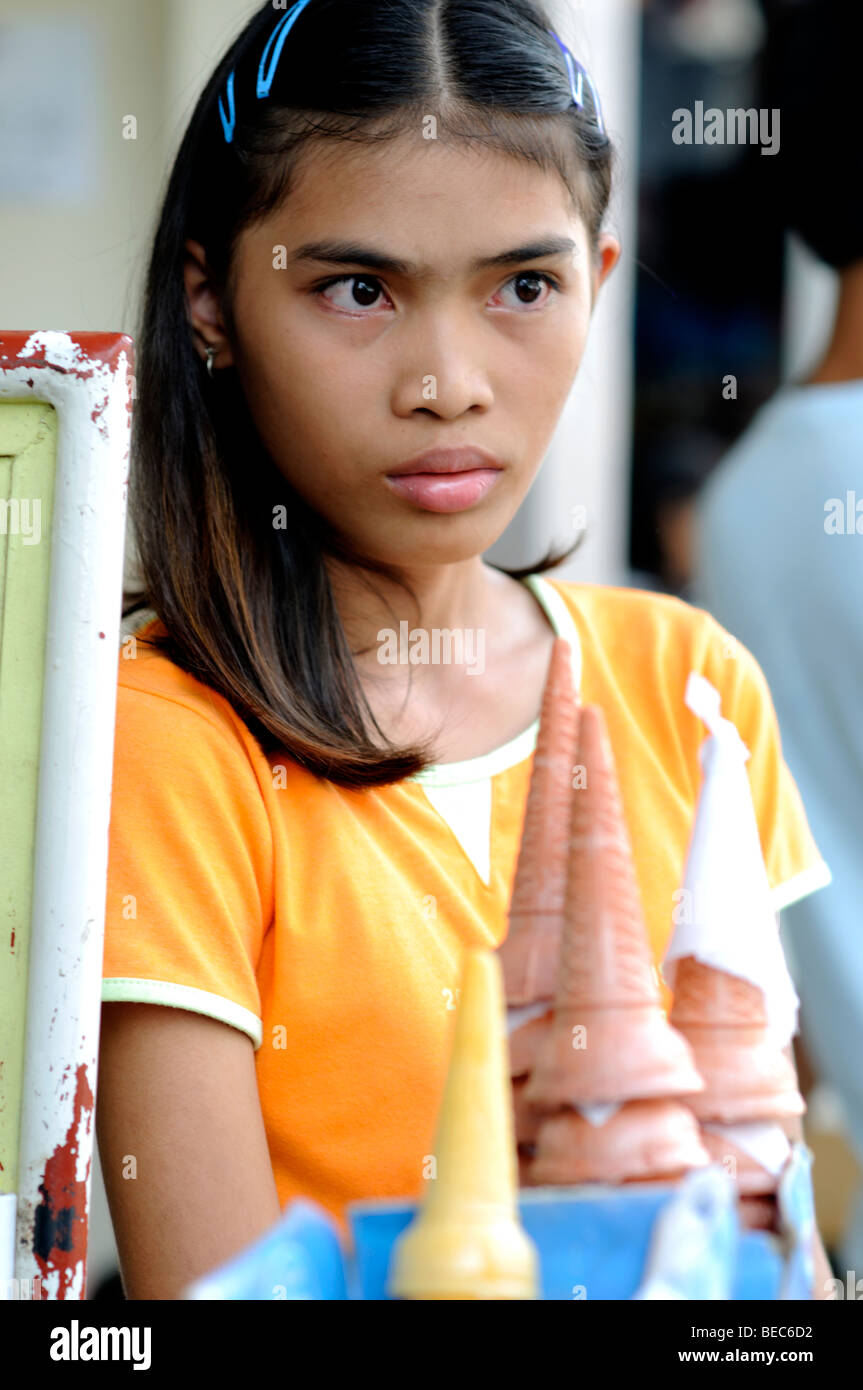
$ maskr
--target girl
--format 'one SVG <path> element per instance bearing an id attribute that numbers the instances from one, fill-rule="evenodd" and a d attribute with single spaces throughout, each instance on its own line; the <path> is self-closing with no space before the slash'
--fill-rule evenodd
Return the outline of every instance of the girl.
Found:
<path id="1" fill-rule="evenodd" d="M 465 947 L 500 945 L 517 855 L 543 685 L 555 635 L 569 640 L 580 700 L 602 704 L 615 750 L 652 946 L 662 959 L 697 798 L 702 727 L 682 702 L 689 670 L 704 672 L 751 750 L 750 777 L 776 907 L 817 888 L 825 872 L 785 763 L 768 690 L 755 660 L 705 613 L 664 595 L 542 579 L 572 549 L 511 573 L 481 559 L 514 517 L 542 462 L 583 353 L 592 308 L 620 250 L 604 228 L 612 154 L 594 87 L 532 0 L 303 0 L 286 12 L 263 6 L 224 57 L 197 105 L 172 172 L 154 241 L 139 348 L 131 510 L 148 598 L 148 620 L 121 651 L 108 889 L 98 1127 L 103 1169 L 129 1297 L 166 1298 L 258 1237 L 297 1193 L 317 1200 L 343 1224 L 349 1200 L 418 1193 L 432 1146 Z"/>

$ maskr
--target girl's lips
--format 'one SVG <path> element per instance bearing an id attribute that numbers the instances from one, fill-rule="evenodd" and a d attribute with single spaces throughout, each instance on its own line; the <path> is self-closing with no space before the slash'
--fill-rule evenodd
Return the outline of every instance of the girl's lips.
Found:
<path id="1" fill-rule="evenodd" d="M 456 512 L 469 508 L 487 493 L 501 475 L 502 470 L 491 468 L 479 468 L 457 473 L 415 473 L 396 476 L 386 475 L 387 481 L 394 491 L 426 510 L 442 513 Z"/>

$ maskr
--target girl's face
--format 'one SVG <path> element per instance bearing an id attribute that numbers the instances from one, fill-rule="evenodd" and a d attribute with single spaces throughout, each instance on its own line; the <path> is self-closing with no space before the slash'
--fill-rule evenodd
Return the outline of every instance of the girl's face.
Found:
<path id="1" fill-rule="evenodd" d="M 332 144 L 302 160 L 295 189 L 281 209 L 240 236 L 233 268 L 234 343 L 223 336 L 217 367 L 235 364 L 263 445 L 294 489 L 341 534 L 372 557 L 405 568 L 452 563 L 482 554 L 507 528 L 539 470 L 582 357 L 594 298 L 620 253 L 616 241 L 607 235 L 592 258 L 586 229 L 558 177 L 504 155 L 403 136 L 377 147 Z M 454 511 L 432 510 L 389 480 L 390 471 L 428 448 L 478 446 L 502 465 L 489 488 Z M 205 324 L 210 342 L 225 333 L 217 302 L 203 275 L 190 264 L 186 281 L 196 327 Z M 189 242 L 191 256 L 201 261 L 203 249 Z"/>

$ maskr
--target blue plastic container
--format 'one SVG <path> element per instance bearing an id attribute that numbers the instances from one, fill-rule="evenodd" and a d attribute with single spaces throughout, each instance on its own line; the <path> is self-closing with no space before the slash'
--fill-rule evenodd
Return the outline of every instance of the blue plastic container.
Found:
<path id="1" fill-rule="evenodd" d="M 811 1250 L 814 1222 L 810 1150 L 795 1143 L 777 1193 L 781 1236 L 739 1229 L 732 1180 L 715 1164 L 675 1184 L 601 1185 L 519 1190 L 519 1219 L 539 1252 L 542 1300 L 616 1300 L 671 1296 L 689 1299 L 775 1300 L 812 1298 L 813 1270 Z M 197 1299 L 388 1300 L 387 1278 L 395 1244 L 418 1211 L 416 1200 L 375 1200 L 349 1204 L 347 1211 L 353 1246 L 346 1254 L 335 1221 L 315 1203 L 298 1198 L 287 1207 L 280 1221 L 259 1242 L 189 1288 L 185 1297 Z"/>

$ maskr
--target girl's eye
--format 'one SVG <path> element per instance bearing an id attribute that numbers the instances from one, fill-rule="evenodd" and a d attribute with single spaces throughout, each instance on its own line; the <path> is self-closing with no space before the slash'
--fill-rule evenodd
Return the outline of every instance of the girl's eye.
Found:
<path id="1" fill-rule="evenodd" d="M 338 287 L 343 289 L 341 302 L 327 297 L 327 302 L 334 303 L 337 308 L 353 313 L 357 313 L 372 306 L 381 292 L 380 282 L 375 277 L 357 274 L 350 276 L 345 276 L 333 279 L 318 287 L 313 293 L 325 298 L 325 291 Z M 348 288 L 353 284 L 353 289 Z"/>
<path id="2" fill-rule="evenodd" d="M 511 279 L 505 288 L 513 287 L 516 294 L 516 306 L 531 308 L 538 304 L 542 306 L 546 303 L 550 295 L 543 299 L 539 297 L 541 291 L 537 288 L 545 283 L 551 291 L 560 292 L 559 282 L 552 276 L 544 272 L 520 272 Z"/>
<path id="3" fill-rule="evenodd" d="M 316 288 L 314 293 L 343 311 L 361 316 L 364 309 L 372 308 L 383 291 L 378 277 L 357 274 L 334 278 Z M 514 288 L 516 300 L 505 307 L 525 307 L 529 309 L 538 304 L 543 305 L 549 296 L 540 300 L 540 286 L 544 283 L 553 291 L 560 292 L 559 282 L 547 272 L 520 272 L 512 277 L 505 288 Z M 327 292 L 338 288 L 341 294 L 341 300 L 330 296 Z"/>

